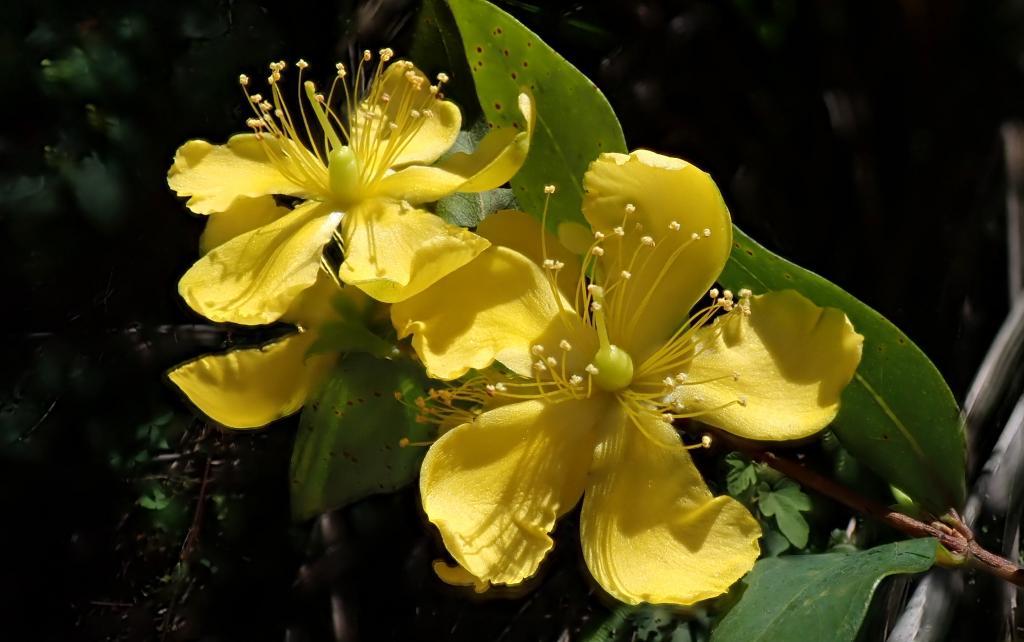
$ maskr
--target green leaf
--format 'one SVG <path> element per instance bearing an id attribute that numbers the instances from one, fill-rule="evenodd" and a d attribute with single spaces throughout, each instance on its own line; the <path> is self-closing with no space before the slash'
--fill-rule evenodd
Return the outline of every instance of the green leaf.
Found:
<path id="1" fill-rule="evenodd" d="M 428 439 L 432 428 L 415 422 L 416 411 L 412 406 L 416 398 L 422 394 L 425 383 L 420 366 L 408 360 L 385 360 L 359 354 L 345 357 L 326 382 L 313 402 L 306 405 L 302 415 L 292 455 L 290 476 L 292 512 L 294 517 L 301 520 L 325 511 L 343 506 L 373 494 L 394 491 L 415 479 L 425 449 L 417 446 L 400 447 L 399 442 L 404 436 L 414 442 Z M 395 399 L 395 392 L 401 393 L 404 404 Z"/>
<path id="2" fill-rule="evenodd" d="M 802 549 L 807 546 L 809 534 L 809 526 L 804 518 L 800 513 L 811 509 L 811 502 L 809 497 L 803 493 L 798 484 L 789 479 L 782 479 L 770 490 L 762 492 L 759 496 L 758 503 L 759 510 L 766 516 L 773 516 L 781 532 L 794 547 Z"/>
<path id="3" fill-rule="evenodd" d="M 791 543 L 787 537 L 766 523 L 762 527 L 763 534 L 762 539 L 762 547 L 765 552 L 765 557 L 777 557 L 791 547 Z"/>
<path id="4" fill-rule="evenodd" d="M 527 212 L 539 216 L 543 210 L 545 197 L 541 186 L 554 183 L 560 190 L 551 199 L 548 213 L 550 229 L 557 231 L 560 223 L 572 221 L 581 223 L 582 177 L 588 166 L 601 152 L 626 152 L 626 146 L 620 125 L 608 102 L 592 82 L 517 20 L 484 0 L 448 0 L 474 80 L 477 95 L 486 120 L 498 127 L 520 122 L 516 98 L 522 87 L 528 89 L 536 100 L 536 126 L 528 159 L 511 182 L 517 200 Z"/>
<path id="5" fill-rule="evenodd" d="M 581 638 L 582 642 L 640 642 L 644 641 L 685 642 L 697 642 L 707 639 L 706 630 L 707 616 L 701 609 L 689 609 L 682 611 L 678 608 L 647 604 L 635 606 L 620 604 L 609 613 L 600 623 Z"/>
<path id="6" fill-rule="evenodd" d="M 517 208 L 517 202 L 511 189 L 501 188 L 477 193 L 455 193 L 438 201 L 436 205 L 436 214 L 449 223 L 467 228 L 477 226 L 484 218 L 500 210 Z"/>
<path id="7" fill-rule="evenodd" d="M 144 508 L 156 511 L 162 510 L 168 506 L 171 500 L 159 486 L 154 486 L 138 499 L 138 504 Z"/>
<path id="8" fill-rule="evenodd" d="M 469 67 L 458 30 L 450 11 L 443 0 L 424 0 L 418 16 L 409 57 L 430 77 L 434 77 L 437 73 L 446 72 L 450 78 L 444 89 L 445 94 L 459 105 L 464 121 L 473 122 L 480 113 L 479 105 L 474 90 Z"/>
<path id="9" fill-rule="evenodd" d="M 729 261 L 719 280 L 724 286 L 737 290 L 745 286 L 757 293 L 775 290 L 796 289 L 817 304 L 842 309 L 865 339 L 863 358 L 851 383 L 843 393 L 840 411 L 832 427 L 843 447 L 879 475 L 936 513 L 944 513 L 948 507 L 961 507 L 965 498 L 965 436 L 959 409 L 943 377 L 922 351 L 887 319 L 831 282 L 772 253 L 752 240 L 734 226 L 734 247 Z"/>
<path id="10" fill-rule="evenodd" d="M 725 457 L 725 462 L 729 469 L 726 477 L 727 491 L 731 496 L 739 498 L 756 485 L 758 480 L 757 470 L 755 464 L 737 453 L 731 453 Z"/>
<path id="11" fill-rule="evenodd" d="M 923 572 L 933 565 L 936 552 L 936 540 L 928 538 L 892 543 L 861 552 L 787 556 L 760 560 L 743 581 L 745 591 L 736 606 L 725 616 L 712 633 L 712 642 L 782 642 L 807 640 L 854 641 L 868 609 L 873 592 L 882 578 L 894 574 Z"/>

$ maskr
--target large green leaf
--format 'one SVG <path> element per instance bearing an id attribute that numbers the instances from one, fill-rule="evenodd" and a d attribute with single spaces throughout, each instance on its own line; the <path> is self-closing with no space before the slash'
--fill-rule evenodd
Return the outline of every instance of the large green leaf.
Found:
<path id="1" fill-rule="evenodd" d="M 958 406 L 942 376 L 923 352 L 900 330 L 877 312 L 829 281 L 772 253 L 734 227 L 734 247 L 729 261 L 719 280 L 724 286 L 736 289 L 747 287 L 757 293 L 773 290 L 796 289 L 817 304 L 842 309 L 865 339 L 863 358 L 851 383 L 843 393 L 840 412 L 834 423 L 834 432 L 846 449 L 875 472 L 931 510 L 940 513 L 951 507 L 961 508 L 965 496 L 965 436 Z"/>
<path id="2" fill-rule="evenodd" d="M 480 113 L 479 105 L 474 91 L 469 67 L 463 48 L 461 38 L 450 11 L 443 0 L 424 0 L 417 18 L 410 55 L 411 60 L 431 77 L 443 71 L 450 77 L 450 82 L 444 87 L 444 93 L 458 104 L 462 112 L 464 124 L 474 122 Z"/>
<path id="3" fill-rule="evenodd" d="M 304 519 L 377 493 L 393 491 L 409 483 L 415 478 L 425 449 L 414 446 L 403 448 L 398 444 L 404 436 L 415 442 L 428 439 L 430 428 L 415 422 L 416 411 L 411 406 L 422 393 L 425 382 L 419 366 L 404 359 L 386 360 L 363 354 L 346 355 L 313 401 L 304 408 L 293 451 L 290 470 L 292 510 L 295 519 Z M 404 404 L 396 399 L 395 392 L 402 396 Z"/>
<path id="4" fill-rule="evenodd" d="M 484 0 L 448 0 L 474 80 L 477 95 L 486 120 L 496 126 L 522 123 L 516 107 L 516 97 L 523 87 L 529 90 L 536 100 L 536 127 L 527 161 L 511 182 L 516 198 L 525 211 L 539 216 L 544 206 L 543 185 L 554 184 L 560 190 L 550 201 L 549 222 L 554 232 L 560 223 L 573 221 L 581 223 L 582 177 L 588 166 L 601 152 L 626 152 L 626 146 L 620 125 L 608 102 L 592 82 L 517 20 Z"/>
<path id="5" fill-rule="evenodd" d="M 743 581 L 745 591 L 739 601 L 712 632 L 712 642 L 794 642 L 808 640 L 851 641 L 856 638 L 876 587 L 882 578 L 894 574 L 924 572 L 934 563 L 937 544 L 934 539 L 928 538 L 887 544 L 862 552 L 788 556 L 760 560 Z"/>

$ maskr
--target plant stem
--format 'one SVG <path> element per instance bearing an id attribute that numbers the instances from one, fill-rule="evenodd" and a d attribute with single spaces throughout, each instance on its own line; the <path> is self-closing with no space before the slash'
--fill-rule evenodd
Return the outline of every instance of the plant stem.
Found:
<path id="1" fill-rule="evenodd" d="M 863 514 L 876 519 L 912 537 L 934 537 L 950 552 L 965 559 L 969 566 L 1019 586 L 1024 586 L 1024 569 L 1012 562 L 981 547 L 968 529 L 953 511 L 947 518 L 952 520 L 955 527 L 951 528 L 940 522 L 926 523 L 860 495 L 848 488 L 792 460 L 781 457 L 750 442 L 716 431 L 716 435 L 732 447 L 751 458 L 768 465 L 805 486 L 814 490 Z"/>

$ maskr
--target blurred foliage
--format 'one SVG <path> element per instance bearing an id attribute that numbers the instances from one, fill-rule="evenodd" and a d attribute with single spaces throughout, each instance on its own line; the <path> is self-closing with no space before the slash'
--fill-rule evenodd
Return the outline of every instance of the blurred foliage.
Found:
<path id="1" fill-rule="evenodd" d="M 417 4 L 411 0 L 261 1 L 146 3 L 100 0 L 76 3 L 19 0 L 7 7 L 0 29 L 0 68 L 7 82 L 0 133 L 0 208 L 7 315 L 0 401 L 0 507 L 9 520 L 2 531 L 0 626 L 10 639 L 236 640 L 332 640 L 332 597 L 348 620 L 347 639 L 552 640 L 581 638 L 613 614 L 614 607 L 581 573 L 576 516 L 559 524 L 556 549 L 528 593 L 480 598 L 440 584 L 429 569 L 443 550 L 420 516 L 415 489 L 366 499 L 323 519 L 293 526 L 289 512 L 288 466 L 296 419 L 263 431 L 223 433 L 197 416 L 161 379 L 167 367 L 202 353 L 267 340 L 266 334 L 204 324 L 177 299 L 174 283 L 195 257 L 202 220 L 188 215 L 163 180 L 175 148 L 191 136 L 223 141 L 245 118 L 236 75 L 260 73 L 270 59 L 303 57 L 324 67 L 366 46 L 407 51 Z M 1024 117 L 1024 13 L 1018 3 L 952 1 L 802 3 L 773 0 L 597 2 L 554 5 L 518 1 L 500 2 L 598 85 L 616 110 L 629 143 L 689 158 L 714 174 L 739 225 L 777 252 L 831 279 L 891 319 L 925 350 L 961 396 L 996 326 L 1005 314 L 1004 181 L 999 127 Z M 851 515 L 811 495 L 809 547 L 864 547 L 887 536 L 868 523 L 849 530 Z M 792 453 L 878 493 L 879 482 L 827 442 Z M 653 625 L 651 638 L 685 629 L 701 640 L 705 629 L 674 620 Z M 986 606 L 979 603 L 957 621 L 984 619 Z M 980 439 L 986 449 L 998 432 Z"/>

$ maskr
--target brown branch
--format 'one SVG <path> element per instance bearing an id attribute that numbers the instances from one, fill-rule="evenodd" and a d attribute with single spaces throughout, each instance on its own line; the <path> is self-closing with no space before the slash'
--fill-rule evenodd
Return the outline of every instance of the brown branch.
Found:
<path id="1" fill-rule="evenodd" d="M 968 528 L 953 510 L 945 519 L 952 523 L 952 528 L 941 522 L 926 523 L 860 495 L 848 488 L 794 461 L 781 457 L 750 442 L 716 431 L 718 436 L 732 447 L 753 459 L 768 465 L 798 482 L 802 485 L 890 526 L 912 537 L 934 537 L 950 552 L 965 559 L 971 567 L 1019 586 L 1024 586 L 1024 570 L 1016 564 L 985 549 L 979 545 Z"/>

